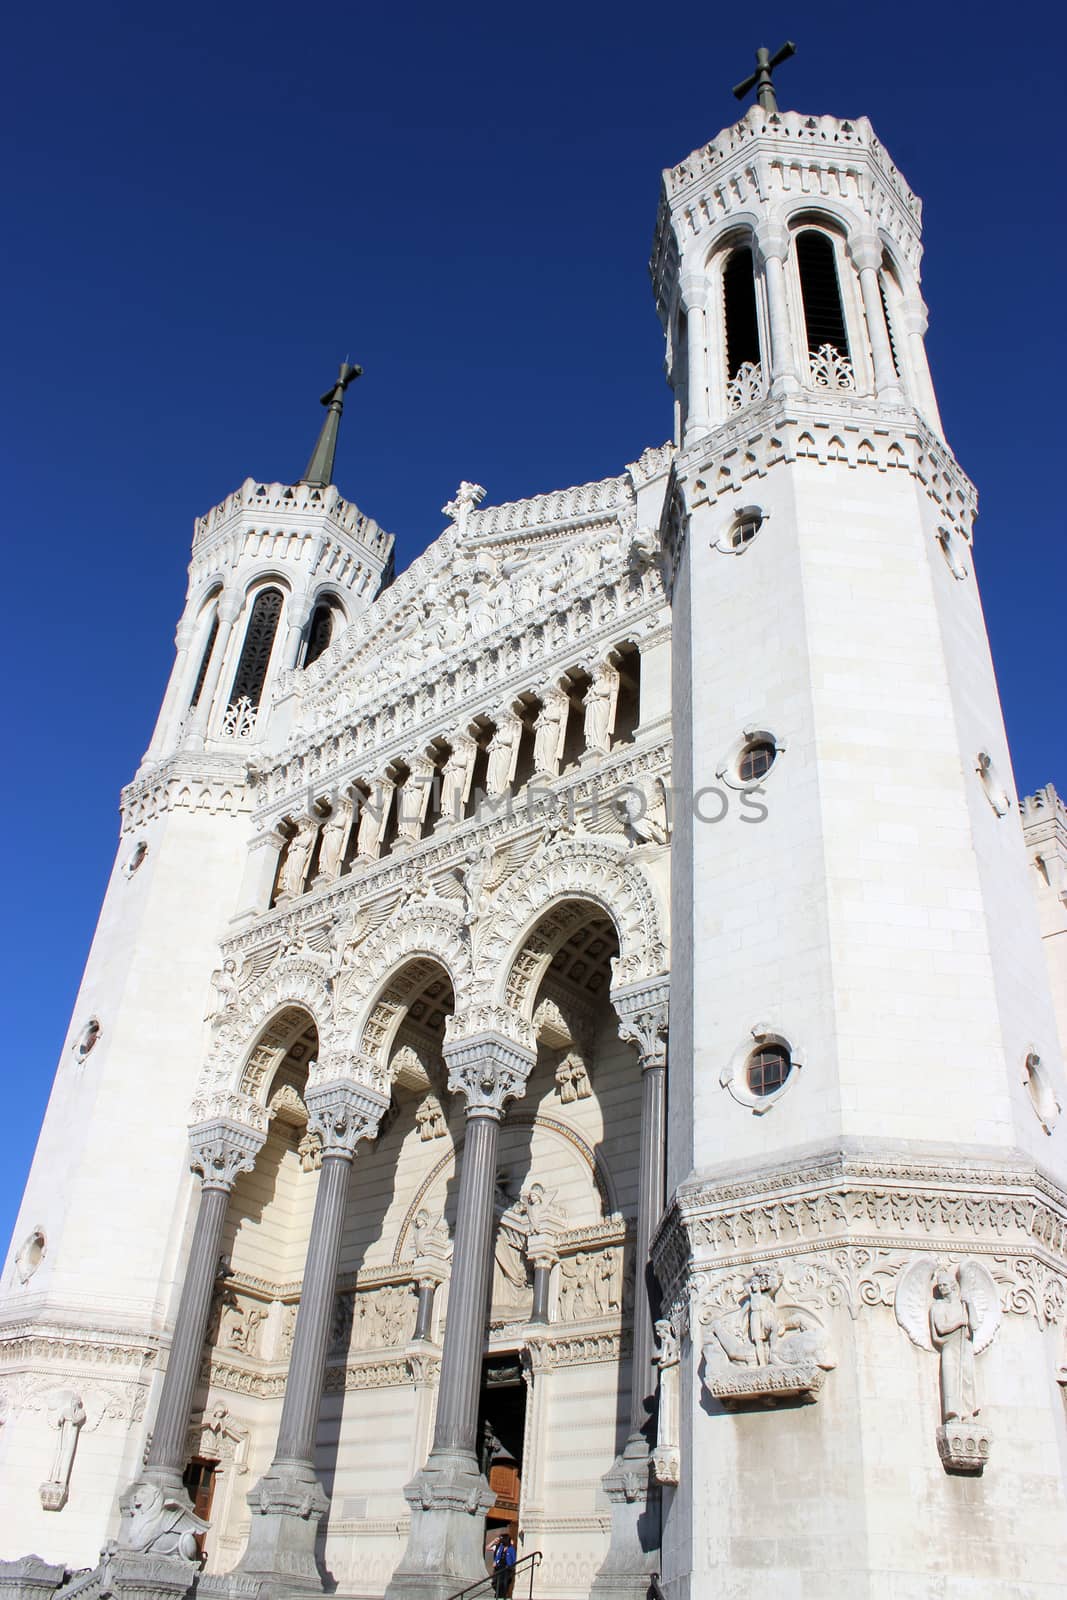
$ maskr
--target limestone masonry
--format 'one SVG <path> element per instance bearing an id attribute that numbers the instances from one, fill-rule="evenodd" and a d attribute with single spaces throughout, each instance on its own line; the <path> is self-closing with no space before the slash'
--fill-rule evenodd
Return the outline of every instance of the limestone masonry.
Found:
<path id="1" fill-rule="evenodd" d="M 1067 1169 L 1062 1042 L 1067 1033 L 1067 813 L 1053 788 L 1017 797 L 971 555 L 976 496 L 944 439 L 924 351 L 919 202 L 866 122 L 757 108 L 664 175 L 651 264 L 676 430 L 610 479 L 493 507 L 479 484 L 460 483 L 441 534 L 397 577 L 390 537 L 331 483 L 338 422 L 354 368 L 342 368 L 306 478 L 293 486 L 248 481 L 197 522 L 174 667 L 147 755 L 122 797 L 121 840 L 0 1287 L 0 1586 L 14 1600 L 263 1600 L 306 1594 L 445 1600 L 486 1576 L 486 1552 L 503 1531 L 518 1539 L 518 1592 L 550 1600 L 828 1600 L 1028 1600 L 1067 1588 Z"/>

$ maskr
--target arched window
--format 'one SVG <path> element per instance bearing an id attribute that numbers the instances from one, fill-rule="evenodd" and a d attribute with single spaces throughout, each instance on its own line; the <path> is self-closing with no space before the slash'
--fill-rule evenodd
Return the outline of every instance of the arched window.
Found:
<path id="1" fill-rule="evenodd" d="M 901 301 L 901 289 L 887 257 L 883 259 L 883 264 L 878 276 L 882 306 L 887 328 L 894 367 L 898 377 L 903 376 L 900 350 L 898 348 L 899 320 Z"/>
<path id="2" fill-rule="evenodd" d="M 198 704 L 201 695 L 219 630 L 219 622 L 217 609 L 213 616 L 209 632 L 205 644 L 193 692 L 189 704 L 190 709 L 195 708 Z"/>
<path id="3" fill-rule="evenodd" d="M 335 610 L 329 603 L 324 602 L 316 605 L 310 621 L 304 666 L 308 667 L 321 656 L 330 644 L 334 628 Z"/>
<path id="4" fill-rule="evenodd" d="M 230 699 L 231 706 L 246 698 L 253 709 L 258 708 L 266 676 L 283 601 L 281 590 L 270 588 L 259 592 L 252 607 Z"/>
<path id="5" fill-rule="evenodd" d="M 725 262 L 722 273 L 725 347 L 728 410 L 737 411 L 762 397 L 763 380 L 755 283 L 753 254 L 750 246 L 740 246 L 732 251 Z"/>
<path id="6" fill-rule="evenodd" d="M 807 344 L 813 377 L 818 387 L 854 388 L 849 346 L 833 241 L 826 233 L 813 229 L 805 229 L 796 235 L 796 256 L 802 296 Z"/>
<path id="7" fill-rule="evenodd" d="M 726 342 L 727 376 L 732 380 L 747 362 L 758 366 L 761 358 L 752 249 L 746 245 L 731 251 L 723 270 L 723 288 Z"/>

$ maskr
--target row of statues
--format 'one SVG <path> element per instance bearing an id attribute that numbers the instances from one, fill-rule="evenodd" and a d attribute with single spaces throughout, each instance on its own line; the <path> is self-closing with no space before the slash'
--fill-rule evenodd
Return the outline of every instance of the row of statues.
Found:
<path id="1" fill-rule="evenodd" d="M 313 811 L 294 819 L 278 876 L 276 900 L 289 901 L 304 893 L 314 861 L 316 884 L 333 882 L 350 854 L 355 862 L 379 859 L 391 820 L 395 821 L 396 838 L 413 843 L 422 838 L 435 785 L 438 792 L 435 826 L 461 820 L 471 796 L 476 763 L 481 750 L 485 750 L 485 795 L 492 800 L 507 794 L 516 775 L 520 744 L 528 724 L 512 706 L 496 711 L 489 743 L 480 742 L 469 727 L 455 731 L 445 738 L 450 750 L 443 763 L 428 751 L 407 759 L 408 777 L 401 782 L 385 773 L 335 799 L 326 815 Z M 533 777 L 547 780 L 558 775 L 564 754 L 574 694 L 560 681 L 544 691 L 533 724 Z M 610 752 L 621 682 L 620 670 L 611 660 L 598 662 L 582 698 L 584 752 L 604 755 Z"/>

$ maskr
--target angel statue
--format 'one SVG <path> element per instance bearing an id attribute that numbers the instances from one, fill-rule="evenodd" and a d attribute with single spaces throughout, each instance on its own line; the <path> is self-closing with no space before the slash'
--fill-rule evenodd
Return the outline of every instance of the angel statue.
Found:
<path id="1" fill-rule="evenodd" d="M 993 1341 L 1001 1321 L 997 1287 L 986 1267 L 973 1259 L 964 1260 L 957 1269 L 945 1263 L 932 1265 L 928 1258 L 919 1257 L 903 1270 L 898 1281 L 894 1305 L 898 1323 L 918 1347 L 940 1356 L 940 1393 L 942 1423 L 974 1421 L 980 1410 L 974 1359 Z"/>
<path id="2" fill-rule="evenodd" d="M 222 967 L 212 972 L 212 982 L 215 992 L 215 1003 L 213 1008 L 208 1014 L 206 1021 L 221 1021 L 226 1014 L 236 1009 L 239 1001 L 239 986 L 237 978 L 237 964 L 235 959 L 231 957 L 225 960 Z"/>

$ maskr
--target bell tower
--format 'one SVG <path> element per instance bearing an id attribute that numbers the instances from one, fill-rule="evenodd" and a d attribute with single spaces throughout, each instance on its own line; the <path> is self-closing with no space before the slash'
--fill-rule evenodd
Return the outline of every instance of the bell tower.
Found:
<path id="1" fill-rule="evenodd" d="M 760 103 L 665 174 L 650 271 L 666 339 L 678 448 L 664 530 L 673 610 L 674 828 L 668 1206 L 653 1254 L 680 1348 L 680 1470 L 663 1488 L 662 1588 L 670 1600 L 708 1593 L 931 1594 L 945 1571 L 972 1596 L 1054 1594 L 1067 1552 L 1062 1304 L 1067 1282 L 1063 1067 L 971 547 L 976 494 L 945 442 L 924 349 L 920 204 L 867 120 L 778 110 L 766 50 L 751 81 Z"/>
<path id="2" fill-rule="evenodd" d="M 372 601 L 391 574 L 393 538 L 341 496 L 332 478 L 344 392 L 360 371 L 346 362 L 323 400 L 327 415 L 303 479 L 293 485 L 247 480 L 195 524 L 188 592 L 178 631 L 175 661 L 152 740 L 136 777 L 122 792 L 120 841 L 0 1286 L 0 1318 L 26 1328 L 26 1366 L 6 1370 L 18 1394 L 99 1394 L 99 1348 L 107 1348 L 122 1379 L 83 1427 L 94 1464 L 94 1489 L 67 1507 L 61 1525 L 37 1488 L 50 1474 L 41 1434 L 16 1429 L 0 1467 L 0 1500 L 31 1546 L 48 1560 L 91 1564 L 114 1529 L 115 1501 L 139 1464 L 132 1454 L 172 1330 L 193 1196 L 187 1133 L 193 1090 L 205 1049 L 219 941 L 252 888 L 266 906 L 280 841 L 258 834 L 249 851 L 256 765 L 283 745 L 302 676 Z"/>

